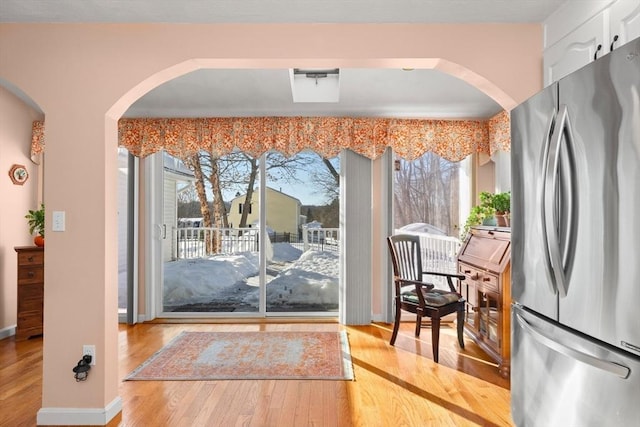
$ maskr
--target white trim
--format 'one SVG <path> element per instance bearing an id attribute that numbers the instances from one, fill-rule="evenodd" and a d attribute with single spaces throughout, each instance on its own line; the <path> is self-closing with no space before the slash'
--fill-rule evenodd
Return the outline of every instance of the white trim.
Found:
<path id="1" fill-rule="evenodd" d="M 0 340 L 3 339 L 7 338 L 11 336 L 15 335 L 15 332 L 17 325 L 11 325 L 13 326 L 9 326 L 2 329 L 0 329 Z"/>
<path id="2" fill-rule="evenodd" d="M 122 399 L 118 396 L 104 408 L 41 408 L 37 414 L 37 425 L 106 425 L 116 416 L 122 411 Z"/>
<path id="3" fill-rule="evenodd" d="M 146 209 L 145 234 L 145 314 L 148 320 L 154 319 L 157 313 L 162 312 L 162 286 L 163 280 L 161 227 L 163 209 L 162 200 L 163 178 L 163 155 L 161 151 L 145 158 L 145 203 Z"/>
<path id="4" fill-rule="evenodd" d="M 153 320 L 153 318 L 152 317 L 146 318 L 148 317 L 144 314 L 140 314 L 138 313 L 137 317 L 137 321 L 138 323 Z"/>
<path id="5" fill-rule="evenodd" d="M 266 316 L 267 310 L 266 297 L 267 299 L 266 284 L 267 253 L 266 255 L 268 234 L 266 226 L 267 221 L 266 214 L 267 209 L 266 188 L 266 168 L 267 154 L 265 153 L 259 158 L 259 246 L 259 303 L 259 314 Z"/>
<path id="6" fill-rule="evenodd" d="M 380 216 L 378 227 L 379 236 L 374 234 L 374 236 L 379 243 L 379 252 L 374 256 L 373 265 L 378 265 L 379 285 L 378 289 L 381 303 L 381 315 L 374 315 L 375 321 L 381 321 L 389 323 L 393 321 L 393 292 L 391 284 L 392 282 L 392 270 L 386 241 L 386 237 L 393 233 L 393 214 L 394 210 L 393 197 L 394 194 L 393 177 L 394 170 L 393 165 L 394 155 L 391 148 L 387 148 L 384 153 L 374 165 L 380 168 L 379 207 Z"/>
<path id="7" fill-rule="evenodd" d="M 458 234 L 461 234 L 462 230 L 470 213 L 471 208 L 474 204 L 474 196 L 473 196 L 475 184 L 474 171 L 474 165 L 473 156 L 468 156 L 459 162 L 459 189 Z"/>
<path id="8" fill-rule="evenodd" d="M 376 315 L 372 315 L 372 322 L 379 323 L 393 323 L 388 320 L 384 314 L 374 314 Z"/>
<path id="9" fill-rule="evenodd" d="M 133 162 L 133 171 L 128 171 L 133 174 L 134 181 L 133 208 L 133 230 L 134 234 L 133 243 L 133 261 L 132 265 L 133 273 L 133 300 L 128 308 L 133 315 L 128 317 L 127 321 L 132 320 L 130 321 L 134 324 L 138 323 L 140 317 L 138 312 L 139 310 L 138 300 L 139 282 L 138 278 L 139 276 L 139 214 L 140 196 L 139 192 L 140 178 L 139 174 L 140 170 L 139 161 L 140 161 L 138 157 L 134 157 Z"/>
<path id="10" fill-rule="evenodd" d="M 510 152 L 498 151 L 491 157 L 494 161 L 495 165 L 495 171 L 496 181 L 495 185 L 496 189 L 496 192 L 506 192 L 511 190 L 511 161 Z"/>
<path id="11" fill-rule="evenodd" d="M 153 320 L 153 317 L 149 317 L 147 320 L 147 317 L 143 314 L 137 313 L 135 319 L 135 323 L 145 322 L 148 320 Z M 118 313 L 118 323 L 127 323 L 127 313 Z"/>

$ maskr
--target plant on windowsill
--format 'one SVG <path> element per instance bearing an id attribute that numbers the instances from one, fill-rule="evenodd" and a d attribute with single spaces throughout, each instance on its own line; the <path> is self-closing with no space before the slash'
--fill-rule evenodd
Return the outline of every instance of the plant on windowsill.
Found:
<path id="1" fill-rule="evenodd" d="M 34 243 L 36 246 L 43 247 L 44 245 L 45 221 L 45 210 L 43 202 L 39 210 L 29 210 L 27 215 L 25 217 L 28 221 L 30 235 L 36 233 L 36 236 L 34 238 Z"/>
<path id="2" fill-rule="evenodd" d="M 461 234 L 462 241 L 466 239 L 471 227 L 478 225 L 508 227 L 510 223 L 510 192 L 493 193 L 487 192 L 481 192 L 479 196 L 480 204 L 473 207 L 471 210 Z"/>
<path id="3" fill-rule="evenodd" d="M 500 193 L 496 193 L 493 197 L 493 206 L 496 211 L 496 215 L 498 226 L 509 227 L 510 225 L 510 192 L 504 192 Z"/>
<path id="4" fill-rule="evenodd" d="M 495 214 L 495 208 L 490 204 L 486 204 L 482 203 L 482 194 L 481 197 L 481 204 L 475 206 L 471 208 L 469 215 L 463 228 L 461 236 L 461 240 L 465 240 L 471 228 L 472 227 L 478 225 L 496 225 Z"/>

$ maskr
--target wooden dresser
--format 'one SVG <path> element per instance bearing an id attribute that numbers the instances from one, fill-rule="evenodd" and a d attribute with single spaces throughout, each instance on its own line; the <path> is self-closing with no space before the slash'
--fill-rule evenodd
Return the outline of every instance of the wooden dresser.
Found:
<path id="1" fill-rule="evenodd" d="M 21 340 L 36 336 L 43 334 L 43 315 L 44 293 L 44 247 L 29 246 L 27 247 L 16 247 L 14 248 L 17 253 L 17 264 L 18 268 L 17 279 L 17 317 L 16 340 Z"/>
<path id="2" fill-rule="evenodd" d="M 511 259 L 510 228 L 474 227 L 462 246 L 458 256 L 458 271 L 465 276 L 465 280 L 461 281 L 459 291 L 466 300 L 465 321 L 465 331 L 488 355 L 498 363 L 499 373 L 504 377 L 510 377 L 510 310 L 511 298 L 510 291 Z"/>

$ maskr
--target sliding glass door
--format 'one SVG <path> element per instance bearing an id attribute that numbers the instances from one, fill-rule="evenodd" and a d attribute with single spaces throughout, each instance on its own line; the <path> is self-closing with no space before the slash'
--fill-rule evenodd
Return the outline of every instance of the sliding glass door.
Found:
<path id="1" fill-rule="evenodd" d="M 236 152 L 219 158 L 205 152 L 183 160 L 164 154 L 162 170 L 162 185 L 155 191 L 162 200 L 161 224 L 158 228 L 162 257 L 161 313 L 165 316 L 181 316 L 212 315 L 225 316 L 314 314 L 336 316 L 338 308 L 339 248 L 338 212 L 339 165 L 337 159 L 326 160 L 312 152 L 301 153 L 288 159 L 273 151 L 255 159 L 246 153 Z"/>
<path id="2" fill-rule="evenodd" d="M 179 159 L 165 154 L 163 165 L 163 213 L 162 236 L 163 272 L 162 311 L 167 314 L 183 314 L 206 313 L 231 315 L 259 313 L 260 260 L 259 233 L 254 211 L 258 205 L 254 185 L 260 180 L 259 161 L 241 153 L 236 153 L 216 158 L 207 152 L 185 159 Z"/>
<path id="3" fill-rule="evenodd" d="M 291 314 L 337 315 L 339 291 L 339 163 L 337 158 L 325 159 L 310 151 L 306 151 L 287 159 L 277 153 L 271 152 L 266 157 L 265 203 L 261 207 L 265 212 L 267 246 L 266 253 L 266 313 Z"/>

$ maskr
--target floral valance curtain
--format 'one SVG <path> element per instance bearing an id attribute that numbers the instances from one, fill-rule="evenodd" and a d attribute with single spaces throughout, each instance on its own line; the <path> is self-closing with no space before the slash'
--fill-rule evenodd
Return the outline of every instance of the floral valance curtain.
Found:
<path id="1" fill-rule="evenodd" d="M 291 156 L 305 149 L 310 149 L 326 158 L 333 158 L 343 149 L 349 149 L 371 159 L 381 156 L 388 146 L 399 156 L 411 161 L 427 152 L 433 152 L 450 161 L 459 161 L 473 153 L 485 153 L 490 155 L 497 150 L 508 151 L 510 146 L 510 129 L 508 112 L 504 111 L 488 120 L 443 120 L 319 117 L 254 117 L 220 118 L 142 118 L 120 119 L 118 123 L 119 143 L 135 156 L 144 157 L 164 149 L 173 156 L 184 158 L 203 149 L 219 155 L 228 154 L 236 148 L 256 157 L 270 150 L 276 150 L 286 156 Z M 44 122 L 33 122 L 32 155 L 44 151 Z"/>

